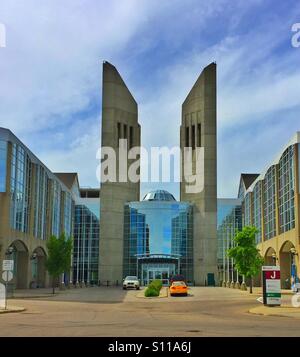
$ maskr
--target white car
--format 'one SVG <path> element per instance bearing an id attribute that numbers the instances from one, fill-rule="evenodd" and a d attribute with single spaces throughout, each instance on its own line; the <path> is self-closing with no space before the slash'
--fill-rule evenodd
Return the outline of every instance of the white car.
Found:
<path id="1" fill-rule="evenodd" d="M 135 276 L 127 276 L 123 281 L 123 289 L 125 290 L 129 288 L 132 288 L 138 290 L 140 289 L 140 284 L 138 278 Z"/>

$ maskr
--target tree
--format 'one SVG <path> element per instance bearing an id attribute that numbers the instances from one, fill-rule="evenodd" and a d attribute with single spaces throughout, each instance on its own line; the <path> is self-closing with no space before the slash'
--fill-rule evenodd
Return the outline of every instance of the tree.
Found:
<path id="1" fill-rule="evenodd" d="M 47 243 L 48 255 L 46 262 L 46 268 L 52 278 L 53 282 L 53 295 L 55 292 L 55 280 L 60 277 L 61 274 L 70 270 L 71 266 L 71 260 L 72 248 L 73 248 L 71 239 L 67 239 L 69 238 L 63 233 L 57 238 L 54 234 L 50 237 Z"/>
<path id="2" fill-rule="evenodd" d="M 259 251 L 256 246 L 255 236 L 258 232 L 257 228 L 252 226 L 245 226 L 242 230 L 238 232 L 233 239 L 235 245 L 227 251 L 228 256 L 234 260 L 236 269 L 243 275 L 250 278 L 250 293 L 252 293 L 253 281 L 253 277 L 257 275 L 261 270 L 263 263 L 263 258 L 260 256 Z"/>

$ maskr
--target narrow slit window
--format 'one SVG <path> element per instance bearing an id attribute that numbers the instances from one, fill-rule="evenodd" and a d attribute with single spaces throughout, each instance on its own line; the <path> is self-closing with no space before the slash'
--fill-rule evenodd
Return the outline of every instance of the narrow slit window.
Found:
<path id="1" fill-rule="evenodd" d="M 185 140 L 186 145 L 184 146 L 189 147 L 189 127 L 186 127 Z"/>
<path id="2" fill-rule="evenodd" d="M 125 139 L 129 138 L 127 136 L 127 126 L 128 125 L 124 124 L 124 139 Z"/>
<path id="3" fill-rule="evenodd" d="M 201 147 L 201 125 L 202 124 L 198 123 L 197 128 L 197 134 L 198 144 L 197 142 L 198 147 Z"/>
<path id="4" fill-rule="evenodd" d="M 191 132 L 192 138 L 192 148 L 194 151 L 195 147 L 195 138 L 196 140 L 195 136 L 196 134 L 195 129 L 195 125 L 192 125 L 192 134 Z"/>
<path id="5" fill-rule="evenodd" d="M 130 126 L 129 135 L 129 148 L 132 148 L 133 146 L 133 128 L 134 127 Z"/>
<path id="6" fill-rule="evenodd" d="M 117 126 L 117 146 L 119 146 L 119 141 L 121 138 L 121 125 L 118 121 Z"/>

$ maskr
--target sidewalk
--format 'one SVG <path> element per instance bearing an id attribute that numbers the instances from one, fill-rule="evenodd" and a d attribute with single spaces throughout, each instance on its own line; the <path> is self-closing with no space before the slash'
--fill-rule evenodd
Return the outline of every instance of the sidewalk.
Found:
<path id="1" fill-rule="evenodd" d="M 262 287 L 253 287 L 253 295 L 262 296 L 263 294 Z M 293 291 L 289 289 L 290 290 L 285 289 L 281 289 L 281 294 L 284 295 L 294 295 L 295 293 Z M 249 294 L 249 288 L 248 286 L 247 291 Z"/>
<path id="2" fill-rule="evenodd" d="M 249 313 L 258 315 L 271 316 L 278 316 L 285 317 L 300 318 L 300 308 L 295 307 L 291 306 L 278 306 L 270 307 L 262 305 L 257 307 L 256 307 L 249 310 Z"/>
<path id="3" fill-rule="evenodd" d="M 285 317 L 300 318 L 300 307 L 296 307 L 292 306 L 292 296 L 296 294 L 292 290 L 281 289 L 281 306 L 265 306 L 259 302 L 259 305 L 249 310 L 249 314 L 250 313 L 258 315 L 271 316 L 280 316 Z M 256 296 L 262 297 L 262 288 L 254 288 L 253 294 Z"/>

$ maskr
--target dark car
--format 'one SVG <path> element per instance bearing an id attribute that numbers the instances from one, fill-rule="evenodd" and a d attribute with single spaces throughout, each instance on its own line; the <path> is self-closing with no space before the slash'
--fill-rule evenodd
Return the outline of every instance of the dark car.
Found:
<path id="1" fill-rule="evenodd" d="M 186 280 L 184 276 L 180 274 L 176 274 L 176 275 L 171 276 L 169 282 L 170 286 L 171 286 L 173 282 L 180 281 L 182 281 L 186 283 Z"/>

